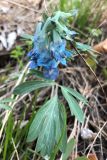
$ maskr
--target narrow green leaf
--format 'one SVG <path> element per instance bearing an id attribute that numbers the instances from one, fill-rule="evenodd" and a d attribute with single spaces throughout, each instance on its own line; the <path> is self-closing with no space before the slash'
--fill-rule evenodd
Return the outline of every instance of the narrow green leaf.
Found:
<path id="1" fill-rule="evenodd" d="M 68 92 L 76 98 L 85 103 L 86 105 L 88 103 L 87 99 L 75 90 L 74 89 L 63 86 L 60 87 L 62 88 Z"/>
<path id="2" fill-rule="evenodd" d="M 25 82 L 15 88 L 13 92 L 15 94 L 25 94 L 40 88 L 45 87 L 51 86 L 54 85 L 54 82 L 50 81 L 29 81 Z"/>
<path id="3" fill-rule="evenodd" d="M 27 138 L 27 142 L 31 142 L 36 139 L 39 135 L 40 131 L 41 132 L 43 121 L 43 119 L 44 121 L 43 116 L 45 116 L 47 110 L 45 109 L 47 109 L 46 106 L 47 105 L 46 103 L 43 107 L 42 106 L 38 112 L 37 112 L 31 125 L 29 131 Z"/>
<path id="4" fill-rule="evenodd" d="M 9 106 L 3 103 L 0 103 L 0 108 L 8 110 L 12 110 L 13 109 Z"/>
<path id="5" fill-rule="evenodd" d="M 81 156 L 83 157 L 79 157 L 74 160 L 90 160 L 85 156 Z"/>
<path id="6" fill-rule="evenodd" d="M 86 52 L 84 51 L 88 51 L 92 50 L 92 47 L 88 45 L 80 43 L 81 42 L 76 42 L 76 47 L 80 50 Z"/>
<path id="7" fill-rule="evenodd" d="M 0 99 L 0 103 L 3 103 L 14 102 L 15 100 L 11 98 L 6 98 L 1 100 Z"/>
<path id="8" fill-rule="evenodd" d="M 27 34 L 22 34 L 21 37 L 27 40 L 32 40 L 33 41 L 34 40 L 34 36 Z"/>
<path id="9" fill-rule="evenodd" d="M 76 143 L 74 138 L 73 138 L 67 143 L 67 147 L 65 152 L 62 156 L 62 160 L 67 160 L 73 150 L 75 143 Z"/>
<path id="10" fill-rule="evenodd" d="M 8 119 L 7 124 L 5 131 L 5 136 L 3 148 L 3 155 L 2 160 L 4 160 L 8 159 L 8 153 L 7 155 L 8 149 L 9 149 L 11 145 L 11 141 L 13 129 L 14 123 L 13 116 L 11 113 Z"/>
<path id="11" fill-rule="evenodd" d="M 61 129 L 62 137 L 60 145 L 60 149 L 62 153 L 64 153 L 66 149 L 67 143 L 67 128 L 66 121 L 67 117 L 65 107 L 62 103 L 59 103 L 59 109 L 60 121 L 60 125 Z"/>
<path id="12" fill-rule="evenodd" d="M 38 71 L 38 70 L 33 69 L 29 71 L 31 72 L 27 74 L 29 75 L 33 75 L 38 78 L 45 79 L 46 80 L 46 78 L 44 78 L 43 72 L 42 71 Z"/>
<path id="13" fill-rule="evenodd" d="M 84 120 L 84 116 L 83 112 L 79 106 L 77 102 L 68 92 L 66 92 L 68 91 L 63 88 L 61 88 L 63 94 L 69 105 L 71 112 L 72 113 L 75 115 L 79 122 L 83 122 Z"/>
<path id="14" fill-rule="evenodd" d="M 59 102 L 58 106 L 59 108 L 59 118 L 60 118 L 58 123 L 56 123 L 56 141 L 58 142 L 57 145 L 56 145 L 54 150 L 50 157 L 50 160 L 54 160 L 56 155 L 57 155 L 58 150 L 60 149 L 61 152 L 64 153 L 66 149 L 67 143 L 67 133 L 66 118 L 67 120 L 65 106 Z"/>

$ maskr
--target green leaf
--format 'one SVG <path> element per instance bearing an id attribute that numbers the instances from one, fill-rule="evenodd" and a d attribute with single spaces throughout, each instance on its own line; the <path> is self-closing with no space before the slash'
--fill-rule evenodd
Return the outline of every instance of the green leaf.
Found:
<path id="1" fill-rule="evenodd" d="M 62 121 L 60 117 L 60 111 L 61 111 L 58 104 L 58 100 L 56 96 L 52 98 L 47 102 L 45 103 L 43 107 L 42 106 L 38 112 L 37 112 L 35 117 L 30 127 L 27 139 L 28 142 L 32 142 L 33 140 L 37 139 L 36 151 L 39 152 L 41 152 L 41 155 L 50 155 L 59 141 L 62 133 Z"/>
<path id="2" fill-rule="evenodd" d="M 60 36 L 56 30 L 53 30 L 53 41 L 56 42 L 56 43 L 61 41 L 62 40 Z"/>
<path id="3" fill-rule="evenodd" d="M 8 159 L 9 154 L 7 154 L 8 150 L 8 148 L 12 148 L 10 147 L 11 145 L 11 141 L 13 134 L 12 136 L 14 125 L 13 115 L 11 113 L 10 116 L 8 118 L 7 124 L 5 130 L 5 137 L 3 147 L 3 155 L 2 160 L 4 160 Z"/>
<path id="4" fill-rule="evenodd" d="M 85 156 L 81 156 L 83 157 L 79 157 L 74 160 L 90 160 Z"/>
<path id="5" fill-rule="evenodd" d="M 73 138 L 67 143 L 67 147 L 65 152 L 62 156 L 62 160 L 67 160 L 73 150 L 74 146 L 76 142 L 74 138 Z"/>
<path id="6" fill-rule="evenodd" d="M 13 92 L 15 94 L 25 94 L 40 88 L 45 87 L 51 86 L 55 84 L 54 83 L 53 81 L 29 81 L 25 82 L 15 88 Z"/>
<path id="7" fill-rule="evenodd" d="M 92 47 L 88 45 L 80 43 L 81 42 L 76 42 L 76 47 L 80 50 L 86 52 L 84 51 L 88 51 L 92 50 Z"/>
<path id="8" fill-rule="evenodd" d="M 64 153 L 66 149 L 67 143 L 67 130 L 66 121 L 67 117 L 66 119 L 66 113 L 65 106 L 59 102 L 59 112 L 60 120 L 59 118 L 60 123 L 59 128 L 61 128 L 61 130 L 60 134 L 62 134 L 62 137 L 60 145 L 60 150 Z"/>
<path id="9" fill-rule="evenodd" d="M 0 104 L 0 108 L 8 110 L 12 110 L 13 109 L 9 106 L 5 104 L 1 103 Z"/>
<path id="10" fill-rule="evenodd" d="M 89 66 L 95 71 L 97 67 L 97 64 L 94 58 L 94 57 L 91 56 L 91 57 L 88 56 L 86 60 L 86 64 L 87 62 Z"/>
<path id="11" fill-rule="evenodd" d="M 22 34 L 21 37 L 28 40 L 32 40 L 33 41 L 34 40 L 34 36 L 27 34 Z"/>
<path id="12" fill-rule="evenodd" d="M 85 103 L 86 105 L 88 103 L 87 99 L 78 92 L 75 90 L 74 89 L 63 86 L 60 87 L 62 88 L 68 92 L 76 98 Z"/>
<path id="13" fill-rule="evenodd" d="M 58 124 L 57 122 L 56 127 L 57 125 L 56 130 L 56 141 L 58 141 L 58 144 L 56 145 L 54 150 L 50 157 L 50 160 L 56 159 L 55 158 L 55 157 L 59 149 L 61 149 L 59 150 L 63 153 L 65 153 L 66 148 L 67 144 L 67 133 L 66 118 L 67 120 L 66 116 L 67 118 L 66 113 L 65 106 L 59 102 L 59 111 L 60 109 L 59 115 L 60 117 L 59 122 L 57 120 Z M 60 124 L 58 123 L 60 122 Z"/>
<path id="14" fill-rule="evenodd" d="M 84 120 L 84 116 L 83 112 L 79 106 L 76 100 L 70 95 L 66 89 L 62 88 L 61 89 L 63 94 L 69 105 L 71 112 L 72 113 L 75 115 L 79 122 L 83 122 Z"/>
<path id="15" fill-rule="evenodd" d="M 61 20 L 65 20 L 72 16 L 76 16 L 78 12 L 78 10 L 76 9 L 72 10 L 71 11 L 67 13 L 62 11 L 58 11 L 54 12 L 54 17 L 52 17 L 52 21 L 58 21 L 60 19 Z"/>
<path id="16" fill-rule="evenodd" d="M 34 69 L 30 69 L 30 73 L 29 71 L 28 75 L 33 75 L 38 78 L 44 79 L 46 80 L 46 78 L 44 78 L 43 72 L 41 71 L 36 70 Z"/>
<path id="17" fill-rule="evenodd" d="M 1 100 L 0 99 L 0 103 L 3 103 L 14 102 L 15 100 L 11 98 L 6 98 Z"/>

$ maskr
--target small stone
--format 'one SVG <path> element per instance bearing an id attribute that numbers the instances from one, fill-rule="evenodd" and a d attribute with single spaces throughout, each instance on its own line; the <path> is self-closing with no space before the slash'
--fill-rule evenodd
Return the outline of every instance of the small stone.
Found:
<path id="1" fill-rule="evenodd" d="M 81 138 L 84 140 L 93 140 L 95 138 L 96 134 L 97 133 L 95 133 L 89 129 L 88 128 L 84 128 L 82 129 L 80 135 L 81 133 Z"/>

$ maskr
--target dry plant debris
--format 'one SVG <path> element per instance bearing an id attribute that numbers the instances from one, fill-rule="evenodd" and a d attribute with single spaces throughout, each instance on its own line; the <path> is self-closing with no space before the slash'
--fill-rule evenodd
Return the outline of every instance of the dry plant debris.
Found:
<path id="1" fill-rule="evenodd" d="M 100 43 L 95 45 L 93 48 L 95 50 L 100 53 L 107 53 L 107 39 L 103 40 L 105 41 L 100 42 Z"/>
<path id="2" fill-rule="evenodd" d="M 13 46 L 13 45 L 16 41 L 17 37 L 21 35 L 22 33 L 26 33 L 31 34 L 34 32 L 36 23 L 37 21 L 41 21 L 41 16 L 45 11 L 46 13 L 46 7 L 51 3 L 47 1 L 46 2 L 42 0 L 19 0 L 21 1 L 16 0 L 12 1 L 13 0 L 1 0 L 0 3 L 0 51 L 4 50 L 2 49 L 11 50 Z M 54 3 L 56 3 L 55 1 Z"/>

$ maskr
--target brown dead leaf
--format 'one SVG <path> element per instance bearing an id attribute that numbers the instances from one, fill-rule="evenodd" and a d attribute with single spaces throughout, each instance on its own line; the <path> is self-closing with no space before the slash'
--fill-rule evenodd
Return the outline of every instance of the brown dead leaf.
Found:
<path id="1" fill-rule="evenodd" d="M 105 40 L 94 46 L 93 49 L 100 53 L 107 53 L 107 39 L 105 39 Z"/>
<path id="2" fill-rule="evenodd" d="M 91 160 L 98 160 L 95 154 L 89 154 L 88 159 Z"/>

